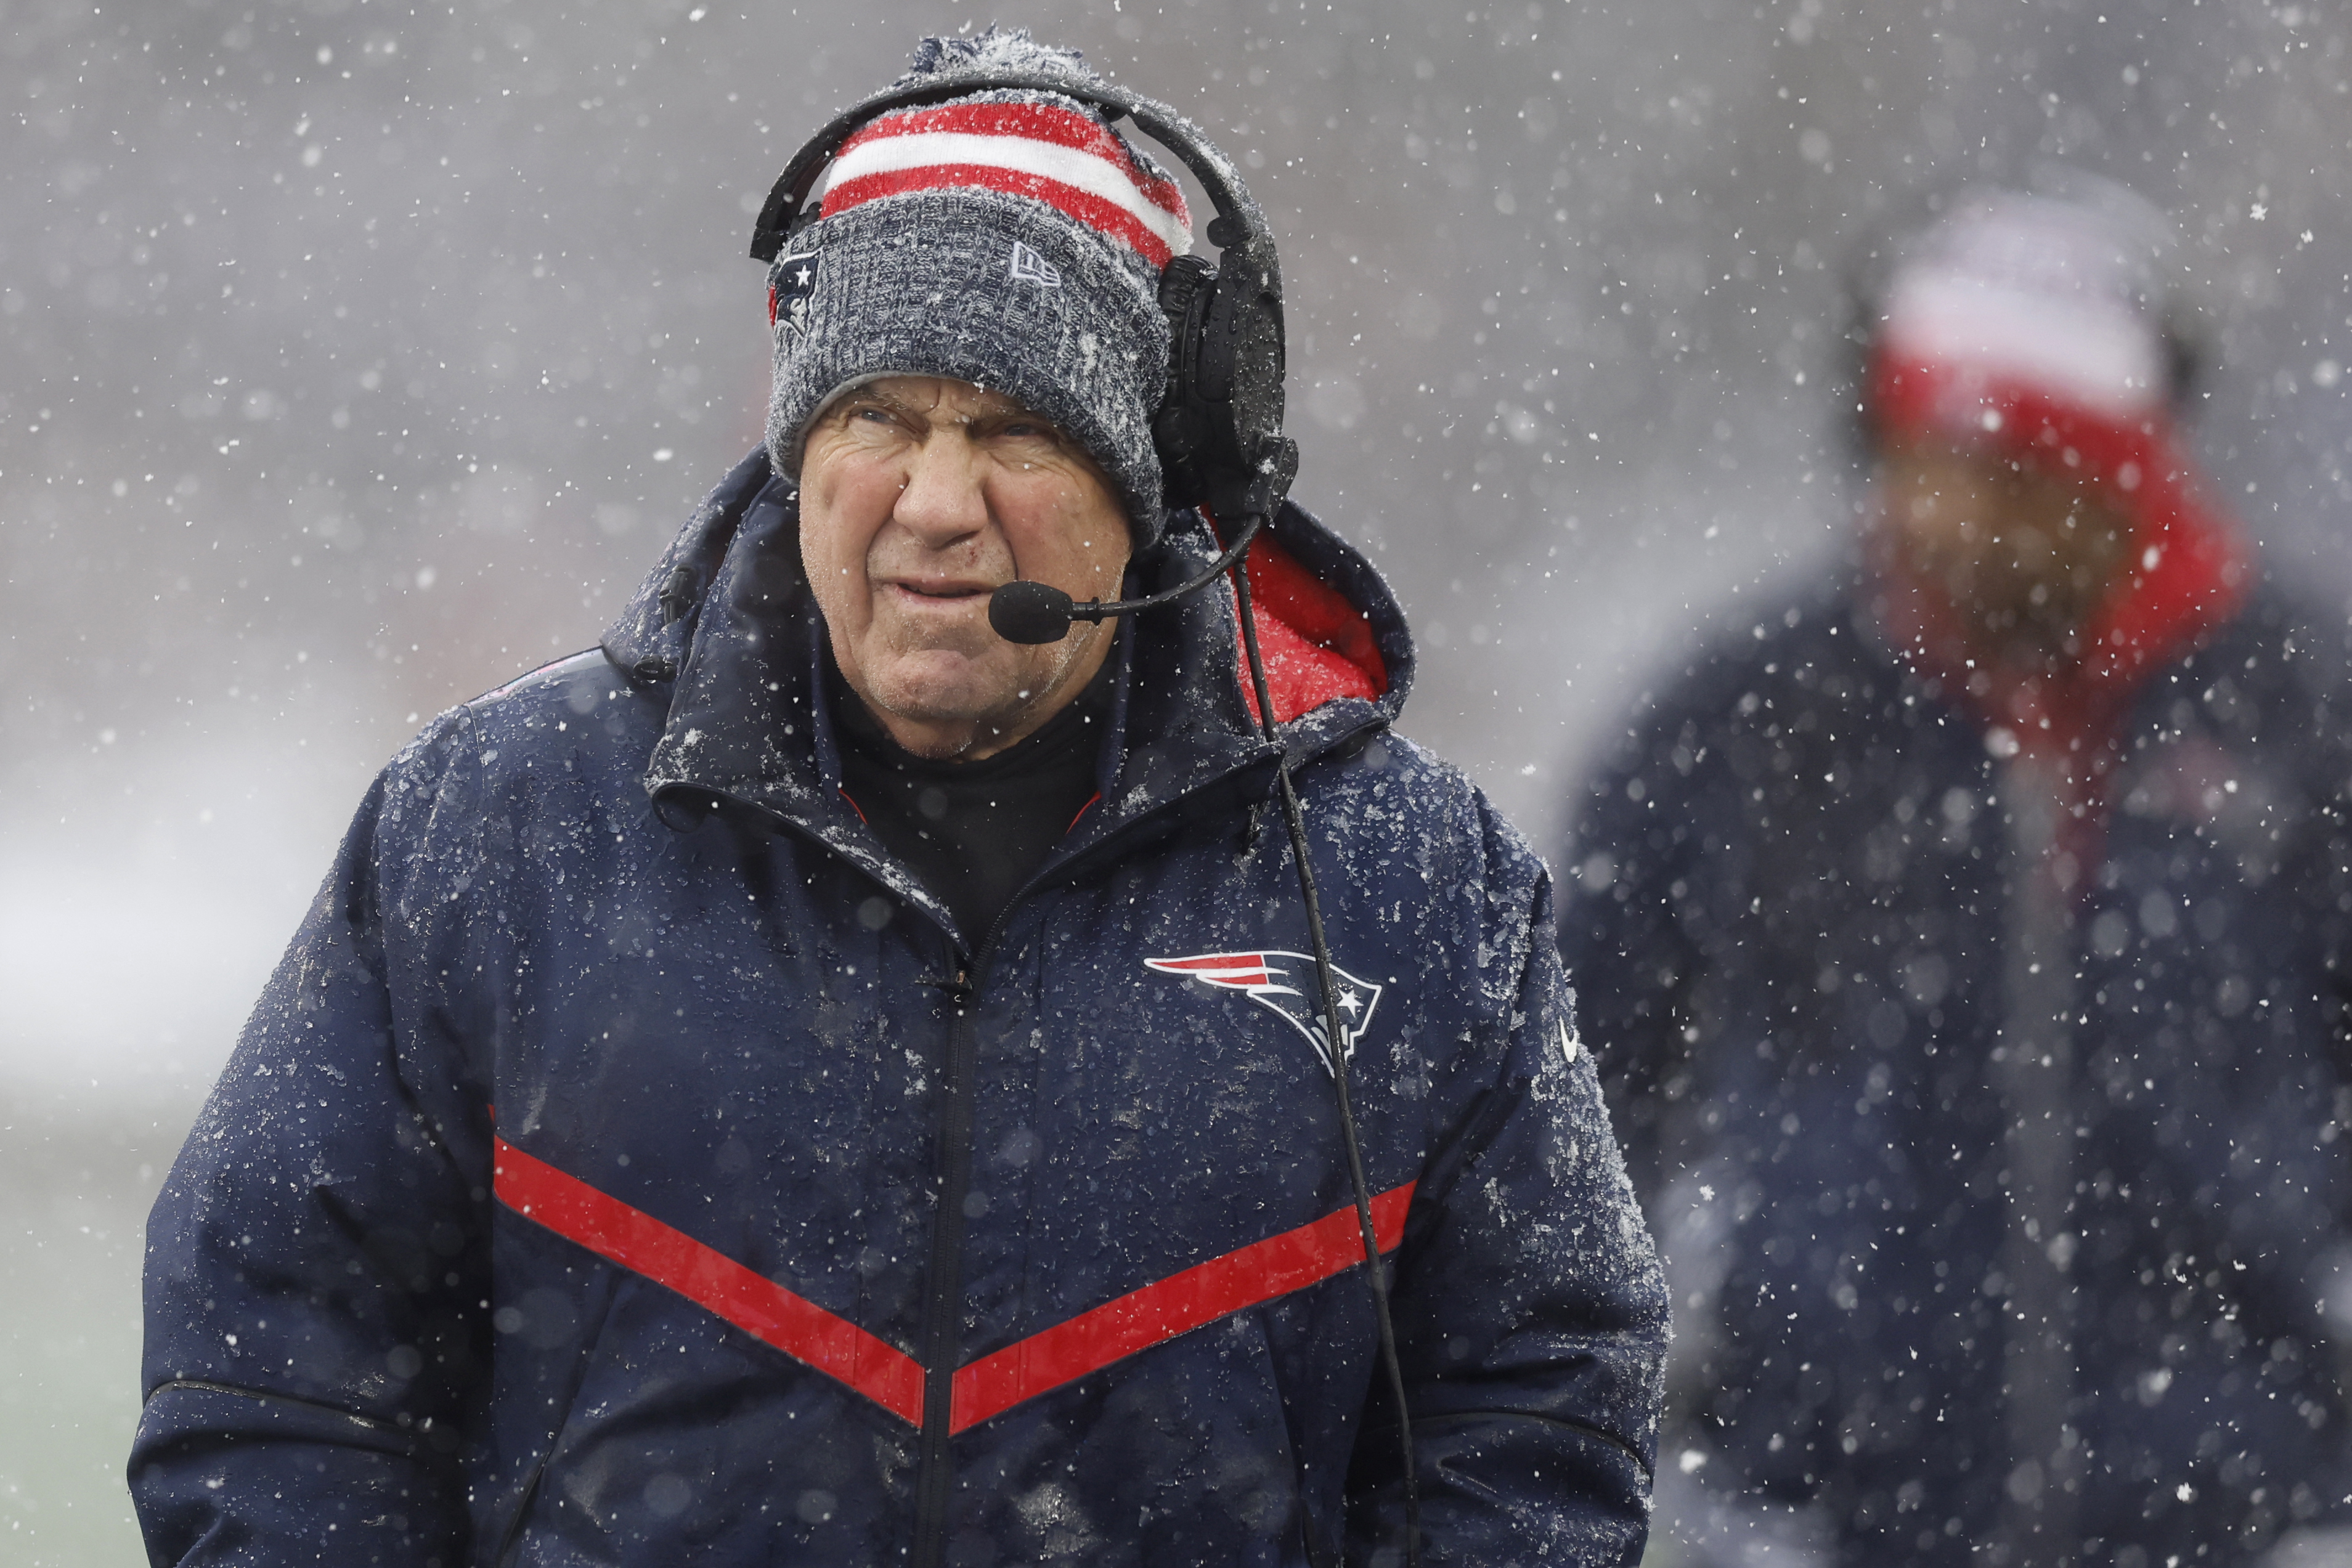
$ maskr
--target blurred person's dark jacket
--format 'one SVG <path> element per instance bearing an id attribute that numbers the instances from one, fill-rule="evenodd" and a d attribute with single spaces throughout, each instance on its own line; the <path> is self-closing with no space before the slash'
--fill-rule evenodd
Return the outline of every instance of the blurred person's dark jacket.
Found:
<path id="1" fill-rule="evenodd" d="M 1622 1139 L 1677 1280 L 1699 1453 L 1715 1470 L 1783 1500 L 1820 1500 L 1841 1532 L 1843 1562 L 1968 1562 L 2000 1511 L 2000 1235 L 2001 1109 L 1983 1065 L 2000 1041 L 2005 881 L 1996 765 L 1976 724 L 1886 652 L 1855 589 L 1843 584 L 1765 611 L 1657 689 L 1586 799 L 1562 880 L 1565 955 Z M 2070 1273 L 2090 1310 L 2077 1317 L 2079 1396 L 2093 1458 L 2084 1534 L 2186 1562 L 2238 1562 L 2289 1522 L 2338 1509 L 2352 1488 L 2338 1371 L 2352 1318 L 2339 1277 L 2352 1219 L 2342 1047 L 2352 837 L 2340 800 L 2352 763 L 2344 612 L 2307 615 L 2265 587 L 2210 646 L 2156 675 L 2136 704 L 2104 841 L 2075 922 L 2083 1015 L 2074 1036 L 2081 1214 Z"/>
<path id="2" fill-rule="evenodd" d="M 2078 399 L 2081 365 L 2052 364 L 2050 340 L 1967 338 L 1994 292 L 2029 293 L 2051 248 L 2010 243 L 2051 214 L 2024 202 L 1994 215 L 1990 243 L 1929 280 L 1964 309 L 1935 354 L 1880 356 L 1868 392 L 1874 413 L 1930 432 L 1949 419 L 2000 456 L 2095 474 L 2138 518 L 2124 570 L 2083 636 L 2083 667 L 2020 683 L 1954 638 L 1954 617 L 1873 537 L 1823 583 L 1730 616 L 1719 640 L 1646 690 L 1577 807 L 1563 873 L 1562 943 L 1637 1185 L 1659 1230 L 1680 1327 L 1664 1466 L 1683 1550 L 1726 1563 L 1765 1537 L 1846 1563 L 2248 1562 L 2294 1527 L 2326 1528 L 2352 1499 L 2343 1370 L 2352 1364 L 2352 1169 L 2347 1169 L 2345 936 L 2352 928 L 2352 656 L 2346 604 L 2299 597 L 2263 579 L 2151 401 L 2121 421 Z M 2061 1352 L 2047 1386 L 2019 1376 L 2032 1322 L 2049 1322 Z M 2042 1217 L 2021 1196 L 2023 1157 L 2060 1173 Z M 2020 1407 L 2038 1399 L 2050 1442 L 2021 1453 Z M 2032 303 L 2060 321 L 2079 272 Z"/>

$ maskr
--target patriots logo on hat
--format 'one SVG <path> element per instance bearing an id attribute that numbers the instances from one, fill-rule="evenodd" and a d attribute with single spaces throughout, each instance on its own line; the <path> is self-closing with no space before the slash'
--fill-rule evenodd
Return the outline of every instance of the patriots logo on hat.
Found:
<path id="1" fill-rule="evenodd" d="M 1148 967 L 1217 988 L 1240 991 L 1285 1019 L 1307 1040 L 1329 1072 L 1333 1068 L 1321 1017 L 1315 962 L 1311 955 L 1285 951 L 1248 951 L 1144 959 Z M 1343 1051 L 1349 1059 L 1368 1026 L 1383 988 L 1333 966 Z"/>
<path id="2" fill-rule="evenodd" d="M 814 250 L 780 256 L 771 271 L 771 323 L 796 343 L 808 333 L 808 309 L 820 270 L 820 254 Z"/>

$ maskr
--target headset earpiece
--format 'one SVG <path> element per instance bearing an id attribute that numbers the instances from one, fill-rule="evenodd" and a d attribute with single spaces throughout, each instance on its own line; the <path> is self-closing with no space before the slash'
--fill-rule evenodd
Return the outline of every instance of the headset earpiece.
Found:
<path id="1" fill-rule="evenodd" d="M 1160 287 L 1160 303 L 1171 330 L 1167 393 L 1153 420 L 1154 443 L 1162 464 L 1164 497 L 1171 507 L 1192 507 L 1205 498 L 1192 465 L 1207 444 L 1209 416 L 1197 392 L 1202 382 L 1199 362 L 1205 314 L 1215 282 L 1215 268 L 1202 256 L 1188 255 L 1175 257 L 1164 267 Z"/>
<path id="2" fill-rule="evenodd" d="M 1279 287 L 1248 263 L 1248 248 L 1236 246 L 1217 267 L 1196 256 L 1176 256 L 1163 271 L 1160 300 L 1171 331 L 1168 391 L 1152 423 L 1168 503 L 1176 507 L 1206 506 L 1218 517 L 1270 516 L 1286 495 L 1297 464 L 1296 444 L 1283 436 L 1285 346 Z"/>

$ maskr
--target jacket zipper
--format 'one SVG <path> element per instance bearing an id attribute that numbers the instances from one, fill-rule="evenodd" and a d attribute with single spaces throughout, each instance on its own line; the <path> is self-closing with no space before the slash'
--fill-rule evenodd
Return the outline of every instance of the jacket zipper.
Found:
<path id="1" fill-rule="evenodd" d="M 971 1181 L 977 1052 L 976 985 L 1013 909 L 1038 886 L 1132 834 L 1141 824 L 1133 821 L 1113 830 L 1081 852 L 1043 866 L 1007 902 L 972 958 L 946 989 L 955 1009 L 943 1071 L 943 1103 L 939 1138 L 940 1184 L 928 1269 L 919 1357 L 926 1376 L 910 1568 L 941 1568 L 945 1559 L 952 1476 L 950 1434 L 953 1377 L 961 1351 L 961 1265 Z M 836 854 L 835 847 L 791 818 L 766 807 L 760 810 Z"/>
<path id="2" fill-rule="evenodd" d="M 942 1089 L 945 1095 L 940 1124 L 940 1185 L 927 1282 L 921 1360 L 926 1377 L 911 1568 L 940 1568 L 945 1558 L 953 1472 L 950 1442 L 953 1379 L 961 1355 L 963 1301 L 961 1270 L 971 1171 L 978 1051 L 977 984 L 1015 906 L 1054 870 L 1049 861 L 1002 908 L 968 966 L 960 968 L 948 992 L 954 1009 Z"/>
<path id="3" fill-rule="evenodd" d="M 971 968 L 961 969 L 949 994 L 954 1010 L 942 1080 L 943 1101 L 939 1136 L 940 1184 L 928 1271 L 921 1354 L 925 1383 L 920 1458 L 917 1481 L 913 1568 L 937 1568 L 944 1561 L 952 1474 L 949 1441 L 953 1375 L 960 1349 L 962 1306 L 961 1263 L 971 1177 L 978 1034 Z"/>

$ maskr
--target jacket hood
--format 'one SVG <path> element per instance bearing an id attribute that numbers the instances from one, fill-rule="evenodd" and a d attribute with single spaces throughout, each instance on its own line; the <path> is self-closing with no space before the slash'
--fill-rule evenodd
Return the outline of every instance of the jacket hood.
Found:
<path id="1" fill-rule="evenodd" d="M 667 819 L 688 822 L 730 801 L 781 816 L 884 875 L 896 871 L 839 790 L 839 766 L 815 655 L 824 631 L 800 566 L 796 485 L 772 470 L 764 448 L 748 456 L 704 500 L 602 642 L 607 659 L 634 681 L 673 686 L 667 726 L 649 761 L 646 787 Z M 1073 855 L 1162 808 L 1223 787 L 1252 800 L 1270 787 L 1274 749 L 1259 734 L 1243 659 L 1234 594 L 1223 585 L 1123 621 L 1117 647 L 1120 691 L 1101 767 L 1099 805 L 1086 815 L 1060 853 Z M 1249 555 L 1253 602 L 1284 750 L 1295 765 L 1393 723 L 1409 690 L 1415 657 L 1400 607 L 1371 562 L 1299 507 L 1287 503 Z M 1196 512 L 1171 512 L 1163 538 L 1130 566 L 1127 592 L 1144 595 L 1178 585 L 1215 559 L 1214 536 Z"/>

